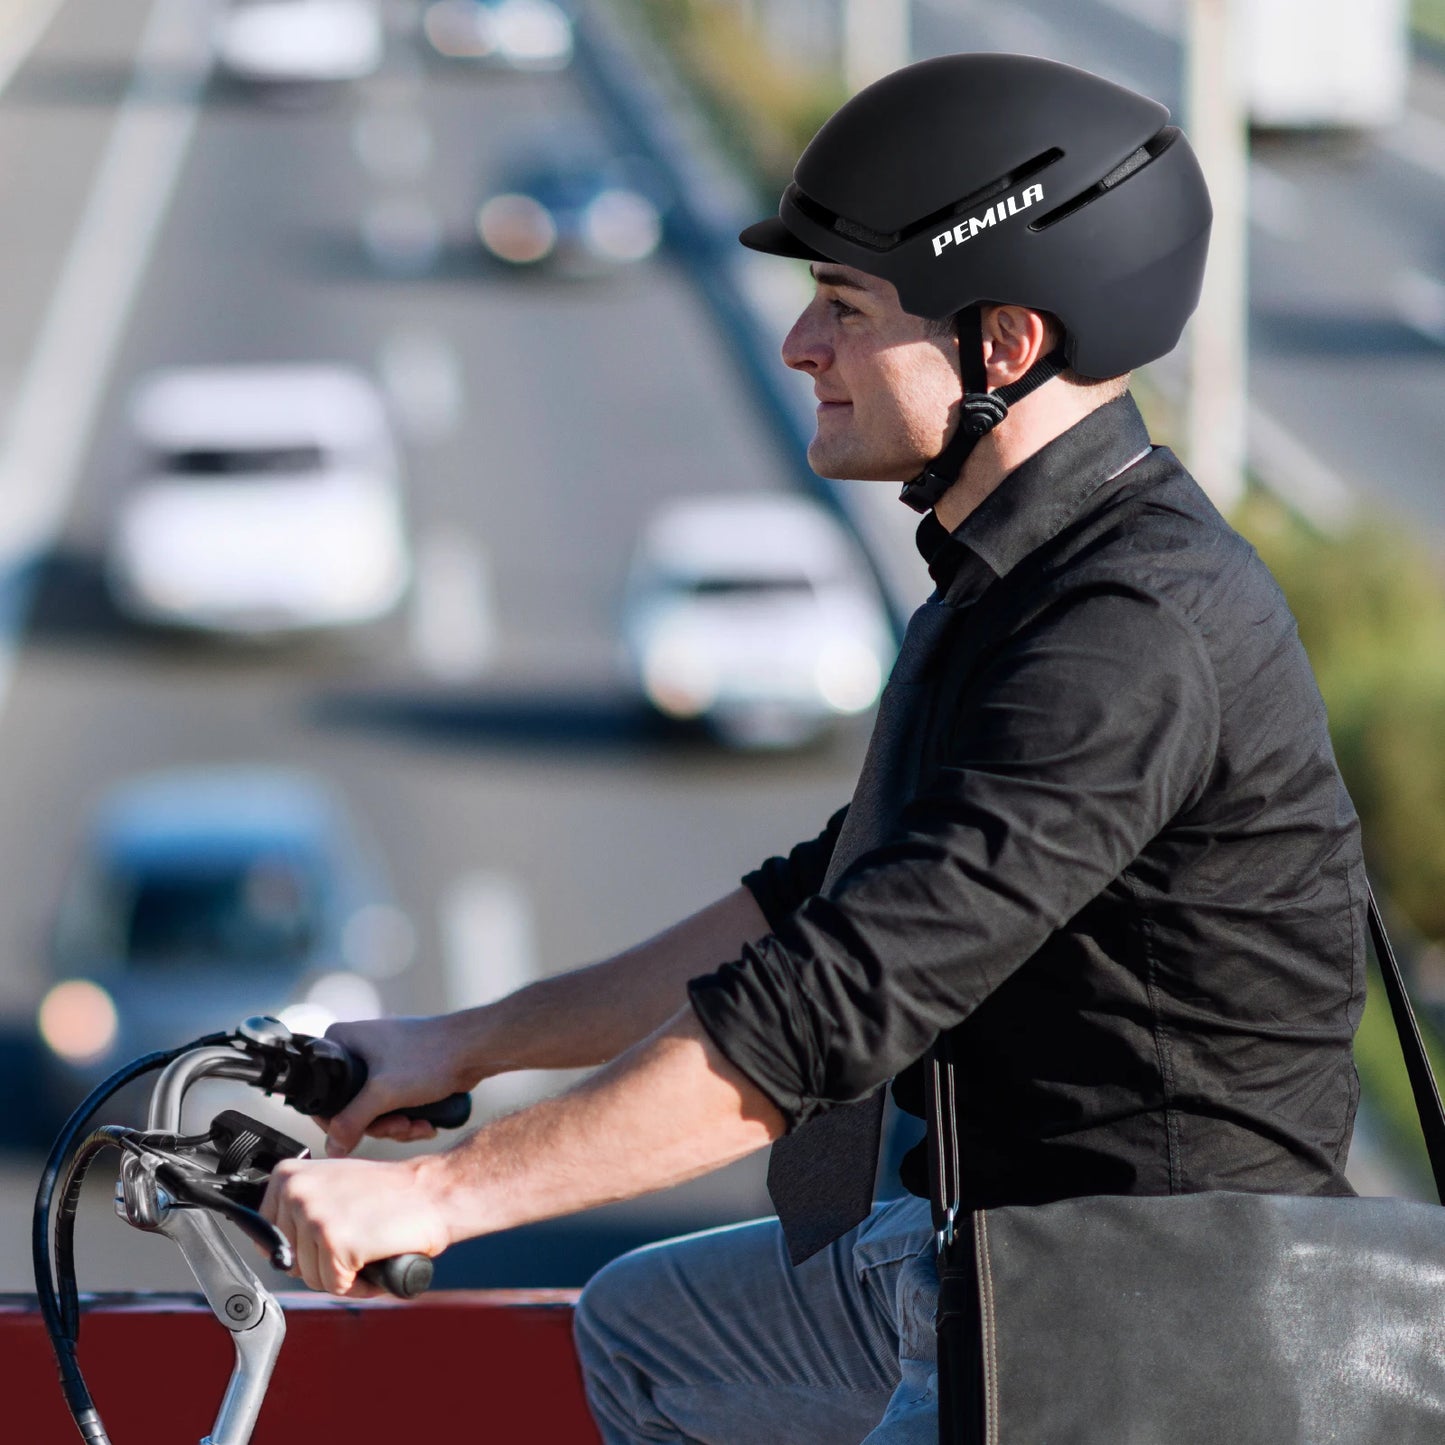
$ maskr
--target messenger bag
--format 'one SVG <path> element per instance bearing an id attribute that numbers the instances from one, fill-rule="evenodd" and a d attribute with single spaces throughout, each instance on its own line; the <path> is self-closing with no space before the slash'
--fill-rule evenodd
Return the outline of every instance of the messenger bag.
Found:
<path id="1" fill-rule="evenodd" d="M 954 1082 L 947 1056 L 934 1051 L 928 1115 L 934 1218 L 939 1244 L 938 1342 L 941 1445 L 1441 1445 L 1445 1440 L 1445 1212 L 1439 1205 L 1389 1198 L 1344 1198 L 1213 1192 L 1159 1197 L 1097 1196 L 959 1214 Z M 1445 1115 L 1405 987 L 1371 890 L 1367 916 L 1425 1138 L 1438 1197 L 1445 1202 Z"/>

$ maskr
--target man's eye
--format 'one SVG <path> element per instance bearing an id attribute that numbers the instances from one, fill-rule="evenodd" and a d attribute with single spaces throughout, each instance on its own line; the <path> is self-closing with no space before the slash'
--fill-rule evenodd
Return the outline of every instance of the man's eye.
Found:
<path id="1" fill-rule="evenodd" d="M 829 303 L 834 315 L 840 318 L 844 318 L 860 314 L 858 309 L 839 299 L 835 298 Z"/>

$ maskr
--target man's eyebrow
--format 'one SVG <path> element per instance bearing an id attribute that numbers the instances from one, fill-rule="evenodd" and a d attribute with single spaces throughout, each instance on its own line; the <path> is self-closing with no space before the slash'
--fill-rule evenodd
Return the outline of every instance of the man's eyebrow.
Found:
<path id="1" fill-rule="evenodd" d="M 848 272 L 835 267 L 814 263 L 809 267 L 815 283 L 841 289 L 851 289 L 867 293 L 871 290 L 865 283 L 854 279 Z"/>

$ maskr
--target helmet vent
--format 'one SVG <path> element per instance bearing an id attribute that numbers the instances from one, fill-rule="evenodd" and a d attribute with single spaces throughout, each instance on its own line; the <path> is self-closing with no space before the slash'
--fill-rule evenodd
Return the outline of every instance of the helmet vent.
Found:
<path id="1" fill-rule="evenodd" d="M 984 186 L 893 233 L 878 232 L 829 210 L 810 197 L 795 183 L 789 184 L 786 194 L 788 199 L 811 221 L 854 243 L 879 252 L 887 252 L 918 235 L 936 230 L 941 223 L 949 222 L 1009 191 L 1063 158 L 1064 152 L 1058 148 L 1051 148 Z"/>
<path id="2" fill-rule="evenodd" d="M 933 231 L 939 223 L 953 220 L 960 215 L 970 212 L 1013 189 L 1063 158 L 1064 151 L 1056 147 L 1040 154 L 999 178 L 911 225 L 904 234 L 905 239 L 925 231 Z"/>
<path id="3" fill-rule="evenodd" d="M 1149 141 L 1135 150 L 1091 187 L 1029 224 L 1030 231 L 1041 231 L 1067 218 L 1100 197 L 1164 152 L 1181 134 L 1177 127 L 1167 126 Z"/>

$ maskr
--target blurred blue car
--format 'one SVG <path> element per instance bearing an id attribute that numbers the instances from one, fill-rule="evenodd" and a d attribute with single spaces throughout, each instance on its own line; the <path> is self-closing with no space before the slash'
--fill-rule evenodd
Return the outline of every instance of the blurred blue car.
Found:
<path id="1" fill-rule="evenodd" d="M 561 132 L 537 137 L 511 155 L 502 167 L 499 183 L 479 207 L 475 224 L 483 246 L 497 259 L 517 267 L 539 267 L 579 276 L 600 275 L 651 257 L 664 237 L 658 185 L 641 162 L 608 153 L 587 132 Z"/>
<path id="2" fill-rule="evenodd" d="M 320 1033 L 333 1021 L 381 1013 L 383 983 L 408 967 L 414 946 L 409 923 L 387 898 L 380 871 L 334 792 L 309 774 L 277 769 L 234 767 L 179 770 L 141 777 L 117 787 L 97 810 L 62 893 L 51 946 L 52 983 L 37 1011 L 47 1105 L 60 1118 L 117 1065 L 150 1050 L 173 1047 L 212 1030 L 231 1028 L 249 1015 L 273 1013 L 299 1032 Z"/>

